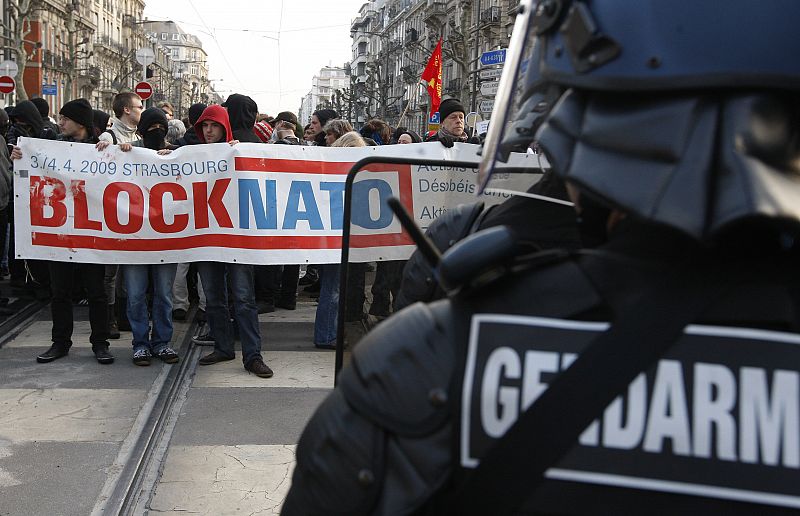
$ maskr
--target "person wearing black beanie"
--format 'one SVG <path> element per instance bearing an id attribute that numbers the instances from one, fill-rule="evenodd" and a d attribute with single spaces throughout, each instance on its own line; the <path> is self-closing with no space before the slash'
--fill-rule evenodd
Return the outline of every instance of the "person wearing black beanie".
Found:
<path id="1" fill-rule="evenodd" d="M 443 100 L 440 105 L 439 110 L 441 125 L 440 130 L 425 141 L 438 141 L 446 147 L 452 147 L 454 142 L 471 143 L 479 144 L 479 139 L 473 136 L 471 139 L 465 131 L 465 121 L 466 109 L 458 99 L 451 98 Z"/>
<path id="2" fill-rule="evenodd" d="M 311 118 L 311 127 L 314 132 L 316 145 L 321 146 L 326 146 L 325 138 L 325 134 L 323 130 L 324 127 L 327 122 L 332 119 L 338 119 L 339 117 L 338 113 L 332 109 L 322 109 L 314 112 Z"/>
<path id="3" fill-rule="evenodd" d="M 67 141 L 78 141 L 83 143 L 91 143 L 87 140 L 95 139 L 92 143 L 96 143 L 96 139 L 94 136 L 94 115 L 93 110 L 87 99 L 80 98 L 68 102 L 64 104 L 59 112 L 61 116 L 59 120 L 59 125 L 62 132 L 63 139 Z M 82 136 L 84 130 L 87 136 Z"/>
<path id="4" fill-rule="evenodd" d="M 81 278 L 86 289 L 89 306 L 89 318 L 91 333 L 89 338 L 96 360 L 103 365 L 113 363 L 115 357 L 109 352 L 107 298 L 104 287 L 105 266 L 103 264 L 50 261 L 48 265 L 51 292 L 52 344 L 50 348 L 37 356 L 37 363 L 48 363 L 67 355 L 72 345 L 73 330 L 74 326 L 72 292 L 76 278 Z M 94 134 L 94 114 L 91 106 L 86 99 L 78 99 L 66 103 L 60 111 L 59 124 L 62 131 L 57 140 L 68 142 L 96 144 L 98 140 Z M 11 154 L 11 159 L 22 159 L 22 150 L 16 145 Z"/>

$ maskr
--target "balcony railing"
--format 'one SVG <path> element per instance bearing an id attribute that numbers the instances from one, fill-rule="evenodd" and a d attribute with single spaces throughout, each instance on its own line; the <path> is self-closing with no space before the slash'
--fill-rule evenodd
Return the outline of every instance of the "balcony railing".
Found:
<path id="1" fill-rule="evenodd" d="M 460 77 L 455 79 L 450 79 L 447 83 L 447 90 L 452 92 L 456 92 L 460 91 L 461 87 L 461 81 Z"/>
<path id="2" fill-rule="evenodd" d="M 481 11 L 479 17 L 481 24 L 495 24 L 501 22 L 501 8 L 498 6 L 493 6 Z"/>

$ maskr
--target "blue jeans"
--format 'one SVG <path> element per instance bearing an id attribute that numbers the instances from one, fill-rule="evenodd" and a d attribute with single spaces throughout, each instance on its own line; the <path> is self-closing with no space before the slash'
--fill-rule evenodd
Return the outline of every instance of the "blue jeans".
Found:
<path id="1" fill-rule="evenodd" d="M 258 311 L 255 299 L 254 270 L 252 265 L 211 262 L 198 262 L 197 265 L 206 298 L 206 316 L 215 340 L 215 351 L 224 356 L 235 357 L 233 328 L 230 323 L 226 283 L 229 287 L 233 298 L 234 314 L 242 345 L 243 362 L 246 366 L 252 359 L 261 357 L 261 339 L 258 318 Z"/>
<path id="2" fill-rule="evenodd" d="M 169 264 L 147 265 L 134 264 L 121 266 L 127 291 L 127 314 L 133 334 L 133 346 L 134 352 L 143 349 L 150 349 L 155 355 L 170 345 L 173 336 L 172 305 L 171 295 L 177 264 Z M 153 323 L 152 336 L 148 336 L 150 328 L 148 315 L 147 294 L 150 272 L 152 276 L 153 294 L 152 319 Z"/>
<path id="3" fill-rule="evenodd" d="M 339 298 L 340 268 L 340 264 L 325 264 L 319 266 L 320 278 L 320 294 L 316 314 L 314 328 L 314 343 L 318 345 L 326 345 L 335 344 L 337 333 Z"/>

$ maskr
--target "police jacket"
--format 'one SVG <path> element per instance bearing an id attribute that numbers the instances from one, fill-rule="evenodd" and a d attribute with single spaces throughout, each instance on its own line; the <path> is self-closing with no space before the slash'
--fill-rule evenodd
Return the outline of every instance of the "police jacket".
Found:
<path id="1" fill-rule="evenodd" d="M 526 411 L 536 410 L 536 402 L 561 375 L 609 331 L 637 324 L 629 316 L 634 309 L 657 323 L 635 335 L 631 350 L 644 349 L 678 311 L 679 302 L 661 310 L 643 294 L 664 288 L 680 300 L 682 292 L 708 301 L 683 314 L 692 324 L 678 322 L 675 340 L 643 370 L 630 372 L 630 378 L 599 412 L 586 414 L 587 424 L 539 479 L 524 466 L 535 458 L 535 451 L 520 456 L 512 471 L 501 469 L 490 473 L 501 479 L 522 479 L 529 486 L 511 513 L 613 514 L 660 513 L 776 513 L 797 507 L 800 500 L 797 473 L 800 463 L 800 338 L 797 253 L 783 250 L 761 231 L 744 228 L 725 245 L 705 246 L 674 230 L 626 220 L 620 223 L 606 246 L 585 254 L 549 253 L 520 260 L 489 284 L 466 286 L 449 298 L 429 305 L 415 304 L 385 321 L 359 343 L 336 388 L 317 410 L 299 441 L 293 483 L 282 514 L 502 514 L 458 505 L 470 493 L 464 489 Z M 504 491 L 487 486 L 472 493 L 487 503 L 503 504 Z M 556 425 L 581 403 L 580 394 L 562 405 L 552 421 Z M 535 450 L 546 451 L 557 433 L 536 436 Z M 608 372 L 590 370 L 590 374 L 610 376 Z"/>

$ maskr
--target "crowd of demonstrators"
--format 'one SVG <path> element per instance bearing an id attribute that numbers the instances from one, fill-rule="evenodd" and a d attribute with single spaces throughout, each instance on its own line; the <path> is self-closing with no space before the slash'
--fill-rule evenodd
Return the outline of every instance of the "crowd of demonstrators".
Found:
<path id="1" fill-rule="evenodd" d="M 109 364 L 115 360 L 109 349 L 109 339 L 119 339 L 122 331 L 132 331 L 132 361 L 139 366 L 149 365 L 154 356 L 169 364 L 180 360 L 172 345 L 173 321 L 186 320 L 190 308 L 189 287 L 196 286 L 199 304 L 196 316 L 201 325 L 193 339 L 197 344 L 212 345 L 214 350 L 199 359 L 202 366 L 235 359 L 234 334 L 241 338 L 244 369 L 266 379 L 274 374 L 261 355 L 262 339 L 257 314 L 281 309 L 296 310 L 299 285 L 305 283 L 310 294 L 319 293 L 313 341 L 320 348 L 334 348 L 337 328 L 339 264 L 308 266 L 301 283 L 299 264 L 259 266 L 215 262 L 145 265 L 113 265 L 15 260 L 13 240 L 13 162 L 23 156 L 17 139 L 27 137 L 92 144 L 101 152 L 113 144 L 125 152 L 137 147 L 164 155 L 187 145 L 219 143 L 245 143 L 344 147 L 420 143 L 418 134 L 401 127 L 394 130 L 382 120 L 369 120 L 358 132 L 333 109 L 316 110 L 304 127 L 295 114 L 286 110 L 273 117 L 259 113 L 257 103 L 245 95 L 231 94 L 223 105 L 193 104 L 189 109 L 185 125 L 168 102 L 146 110 L 141 98 L 133 92 L 121 92 L 112 100 L 113 116 L 93 108 L 86 99 L 73 100 L 60 107 L 58 125 L 49 118 L 50 107 L 44 99 L 21 102 L 11 110 L 10 120 L 5 109 L 0 115 L 0 136 L 7 140 L 0 155 L 0 227 L 11 226 L 8 257 L 11 279 L 17 283 L 48 288 L 53 320 L 52 347 L 37 356 L 38 362 L 50 362 L 67 355 L 72 344 L 73 304 L 76 289 L 81 289 L 89 307 L 90 341 L 98 363 Z M 378 262 L 368 313 L 382 319 L 394 310 L 403 262 Z M 366 264 L 354 264 L 346 307 L 346 322 L 363 320 L 366 316 Z M 452 141 L 470 141 L 463 132 L 464 110 L 458 101 L 444 103 L 442 131 L 435 138 L 447 145 Z M 0 230 L 0 250 L 6 233 Z"/>

